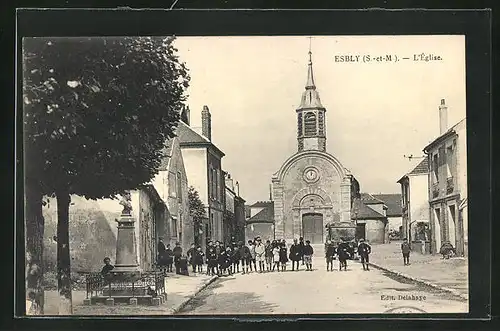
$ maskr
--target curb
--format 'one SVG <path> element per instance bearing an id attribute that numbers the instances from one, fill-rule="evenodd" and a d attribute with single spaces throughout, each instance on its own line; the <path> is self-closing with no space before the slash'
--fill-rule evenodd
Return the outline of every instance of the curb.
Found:
<path id="1" fill-rule="evenodd" d="M 185 308 L 190 301 L 203 290 L 217 279 L 220 277 L 216 275 L 210 278 L 203 283 L 197 288 L 193 294 L 188 297 L 185 301 L 178 305 L 178 306 L 171 309 L 171 314 L 174 315 L 178 313 L 184 308 Z"/>
<path id="2" fill-rule="evenodd" d="M 468 300 L 468 296 L 463 294 L 456 290 L 441 286 L 437 285 L 433 283 L 416 278 L 400 272 L 384 267 L 372 262 L 370 262 L 369 265 L 374 267 L 377 269 L 383 270 L 390 273 L 412 281 L 418 283 L 437 289 L 448 293 L 458 297 L 463 300 L 469 301 Z"/>

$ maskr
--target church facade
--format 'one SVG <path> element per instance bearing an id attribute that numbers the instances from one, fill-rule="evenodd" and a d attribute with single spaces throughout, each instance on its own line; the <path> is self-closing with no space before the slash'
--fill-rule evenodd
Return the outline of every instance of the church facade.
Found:
<path id="1" fill-rule="evenodd" d="M 359 193 L 359 185 L 351 173 L 332 155 L 326 151 L 326 109 L 322 104 L 314 80 L 311 53 L 309 51 L 309 59 L 307 81 L 305 89 L 302 95 L 300 106 L 296 109 L 297 123 L 297 152 L 288 158 L 274 175 L 272 179 L 272 196 L 274 204 L 275 238 L 289 241 L 300 236 L 314 244 L 324 243 L 327 233 L 327 227 L 332 225 L 340 227 L 354 226 L 351 214 L 353 200 Z"/>

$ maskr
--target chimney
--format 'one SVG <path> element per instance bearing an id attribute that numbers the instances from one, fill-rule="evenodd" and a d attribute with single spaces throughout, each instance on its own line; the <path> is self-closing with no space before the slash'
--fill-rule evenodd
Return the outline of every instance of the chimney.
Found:
<path id="1" fill-rule="evenodd" d="M 225 180 L 225 183 L 226 187 L 227 187 L 233 191 L 234 191 L 234 188 L 233 179 L 232 179 L 230 174 L 228 172 Z"/>
<path id="2" fill-rule="evenodd" d="M 182 112 L 181 115 L 181 120 L 186 124 L 189 126 L 190 124 L 190 110 L 189 106 L 185 106 L 187 107 L 184 107 Z"/>
<path id="3" fill-rule="evenodd" d="M 240 195 L 240 191 L 239 187 L 240 189 L 239 183 L 240 182 L 236 181 L 236 191 L 237 189 L 236 193 L 239 198 Z"/>
<path id="4" fill-rule="evenodd" d="M 445 99 L 441 99 L 441 103 L 439 107 L 439 121 L 440 131 L 440 135 L 444 134 L 447 130 L 448 129 L 448 125 L 447 121 L 448 121 L 447 107 L 445 104 Z"/>
<path id="5" fill-rule="evenodd" d="M 272 184 L 269 184 L 269 200 L 272 201 L 273 201 L 272 196 Z"/>
<path id="6" fill-rule="evenodd" d="M 211 115 L 208 106 L 204 105 L 206 106 L 203 106 L 202 117 L 202 135 L 206 137 L 207 139 L 211 141 Z"/>

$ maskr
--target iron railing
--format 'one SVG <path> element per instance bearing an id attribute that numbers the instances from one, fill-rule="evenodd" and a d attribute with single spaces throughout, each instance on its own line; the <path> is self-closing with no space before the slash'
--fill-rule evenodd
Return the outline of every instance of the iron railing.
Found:
<path id="1" fill-rule="evenodd" d="M 166 294 L 165 283 L 165 279 L 166 277 L 163 272 L 155 271 L 151 271 L 149 272 L 142 272 L 136 277 L 125 278 L 113 276 L 112 274 L 104 275 L 98 272 L 90 273 L 86 274 L 86 298 L 107 296 L 112 297 L 114 293 L 120 292 L 122 290 L 130 291 L 132 297 L 141 294 L 138 292 L 147 289 L 145 294 L 154 297 Z"/>

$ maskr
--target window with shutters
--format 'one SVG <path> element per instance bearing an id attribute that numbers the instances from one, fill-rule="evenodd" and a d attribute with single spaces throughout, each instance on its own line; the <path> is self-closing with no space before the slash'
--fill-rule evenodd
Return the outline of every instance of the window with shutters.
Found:
<path id="1" fill-rule="evenodd" d="M 318 114 L 318 123 L 319 135 L 323 135 L 325 134 L 324 131 L 324 114 L 321 110 Z"/>
<path id="2" fill-rule="evenodd" d="M 316 127 L 316 114 L 314 113 L 310 112 L 305 115 L 304 120 L 304 136 L 308 137 L 309 136 L 315 136 L 317 132 Z"/>
<path id="3" fill-rule="evenodd" d="M 302 119 L 302 115 L 301 111 L 298 115 L 298 121 L 297 125 L 298 131 L 297 133 L 300 138 L 302 135 L 303 128 L 302 123 L 303 117 Z"/>

